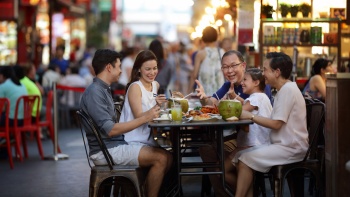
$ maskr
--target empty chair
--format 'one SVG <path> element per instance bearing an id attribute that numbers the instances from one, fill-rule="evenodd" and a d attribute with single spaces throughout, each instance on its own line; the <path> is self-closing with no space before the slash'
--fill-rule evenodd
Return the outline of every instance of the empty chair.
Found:
<path id="1" fill-rule="evenodd" d="M 95 124 L 91 118 L 84 111 L 80 110 L 81 111 L 77 111 L 78 119 L 80 124 L 81 132 L 84 143 L 86 154 L 91 171 L 89 189 L 89 196 L 91 197 L 100 196 L 101 192 L 99 189 L 102 183 L 108 179 L 118 177 L 123 177 L 128 179 L 132 182 L 135 187 L 137 192 L 137 196 L 145 196 L 143 187 L 145 179 L 143 170 L 139 166 L 135 166 L 115 165 L 115 164 L 104 143 L 101 138 L 100 134 L 97 130 Z M 86 141 L 83 132 L 83 120 L 89 128 L 93 133 L 97 140 L 100 148 L 108 164 L 109 165 L 103 166 L 92 166 L 90 162 L 89 157 L 86 146 Z"/>
<path id="2" fill-rule="evenodd" d="M 10 103 L 9 99 L 5 98 L 0 98 L 0 119 L 3 124 L 4 125 L 0 125 L 0 138 L 4 138 L 6 140 L 6 144 L 3 146 L 6 146 L 7 150 L 7 152 L 11 169 L 15 168 L 14 167 L 14 163 L 13 163 L 11 147 L 9 129 L 9 115 Z"/>
<path id="3" fill-rule="evenodd" d="M 72 122 L 74 122 L 75 121 L 71 119 L 75 117 L 71 115 L 71 114 L 78 110 L 79 110 L 79 105 L 82 94 L 86 88 L 82 87 L 75 87 L 69 86 L 57 85 L 57 92 L 58 92 L 57 96 L 57 100 L 59 119 L 59 124 L 60 128 L 72 128 Z"/>
<path id="4" fill-rule="evenodd" d="M 16 103 L 15 115 L 14 119 L 14 123 L 13 127 L 10 128 L 10 133 L 14 134 L 15 139 L 15 143 L 16 153 L 20 160 L 20 161 L 24 161 L 20 150 L 21 142 L 23 147 L 24 152 L 26 159 L 28 156 L 28 152 L 26 144 L 25 136 L 21 134 L 26 132 L 31 133 L 33 133 L 36 137 L 39 153 L 41 157 L 42 160 L 44 156 L 41 140 L 39 125 L 39 105 L 35 105 L 37 106 L 37 113 L 36 117 L 34 121 L 32 121 L 32 115 L 33 107 L 35 102 L 40 102 L 40 97 L 36 95 L 25 95 L 27 96 L 23 96 L 19 97 Z M 19 108 L 21 101 L 23 104 L 24 113 L 23 116 L 23 125 L 18 123 L 22 120 L 18 119 L 19 112 Z"/>

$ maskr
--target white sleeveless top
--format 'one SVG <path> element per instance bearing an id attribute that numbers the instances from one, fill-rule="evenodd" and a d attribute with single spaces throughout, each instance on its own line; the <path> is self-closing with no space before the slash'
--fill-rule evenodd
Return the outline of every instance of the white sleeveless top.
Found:
<path id="1" fill-rule="evenodd" d="M 153 138 L 153 135 L 151 134 L 151 130 L 148 126 L 148 123 L 146 123 L 124 134 L 126 143 L 131 143 L 135 142 L 137 143 L 141 143 L 152 146 L 157 146 L 157 144 Z M 141 96 L 142 106 L 142 110 L 143 112 L 147 111 L 157 104 L 154 95 L 158 94 L 157 93 L 157 86 L 155 81 L 152 82 L 152 92 L 147 91 L 141 82 L 142 81 L 137 81 L 133 83 L 132 83 L 129 88 L 134 85 L 136 85 L 140 86 L 142 97 Z M 125 96 L 125 98 L 124 105 L 121 113 L 120 122 L 127 122 L 135 119 L 131 109 L 128 97 L 128 90 Z"/>
<path id="2" fill-rule="evenodd" d="M 221 70 L 221 57 L 222 57 L 224 53 L 223 49 L 215 47 L 216 48 L 206 47 L 205 46 L 206 55 L 205 59 L 202 62 L 199 69 L 198 78 L 202 85 L 206 94 L 211 95 L 221 88 L 222 85 L 224 84 L 225 80 L 224 76 Z"/>

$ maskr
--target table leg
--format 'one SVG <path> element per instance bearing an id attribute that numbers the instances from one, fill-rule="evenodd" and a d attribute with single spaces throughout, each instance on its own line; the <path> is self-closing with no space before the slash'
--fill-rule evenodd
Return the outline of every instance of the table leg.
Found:
<path id="1" fill-rule="evenodd" d="M 180 174 L 181 168 L 181 158 L 180 151 L 181 153 L 180 142 L 180 131 L 176 128 L 171 128 L 171 132 L 170 132 L 172 144 L 172 146 L 174 153 L 174 160 L 176 163 L 177 181 L 177 185 L 174 192 L 172 196 L 177 196 L 179 193 L 180 195 L 181 187 L 181 178 Z"/>
<path id="2" fill-rule="evenodd" d="M 231 196 L 235 196 L 234 195 L 231 191 L 226 185 L 225 178 L 225 164 L 224 147 L 224 140 L 223 131 L 223 127 L 218 127 L 216 133 L 217 131 L 217 145 L 218 149 L 219 161 L 221 165 L 221 169 L 222 173 L 221 178 L 222 176 L 222 184 L 227 194 Z"/>

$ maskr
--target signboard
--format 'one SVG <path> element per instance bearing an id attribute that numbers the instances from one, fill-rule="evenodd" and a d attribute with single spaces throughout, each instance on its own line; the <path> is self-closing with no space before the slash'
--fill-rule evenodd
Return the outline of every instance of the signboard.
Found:
<path id="1" fill-rule="evenodd" d="M 0 3 L 0 20 L 7 20 L 5 19 L 11 20 L 17 18 L 18 15 L 17 8 L 16 0 L 1 0 Z"/>

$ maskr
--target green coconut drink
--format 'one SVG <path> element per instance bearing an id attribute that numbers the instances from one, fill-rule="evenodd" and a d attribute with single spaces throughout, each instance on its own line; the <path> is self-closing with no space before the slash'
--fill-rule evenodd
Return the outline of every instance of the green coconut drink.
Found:
<path id="1" fill-rule="evenodd" d="M 177 98 L 169 98 L 168 103 L 168 108 L 172 108 L 172 107 L 174 104 L 175 101 L 175 105 L 180 104 L 181 104 L 182 110 L 182 112 L 186 113 L 188 111 L 189 105 L 189 104 L 187 99 Z"/>
<path id="2" fill-rule="evenodd" d="M 236 100 L 221 100 L 218 106 L 219 112 L 223 119 L 226 120 L 234 116 L 238 118 L 239 118 L 242 112 L 242 105 L 240 101 Z"/>

